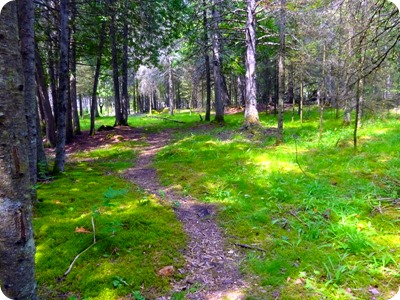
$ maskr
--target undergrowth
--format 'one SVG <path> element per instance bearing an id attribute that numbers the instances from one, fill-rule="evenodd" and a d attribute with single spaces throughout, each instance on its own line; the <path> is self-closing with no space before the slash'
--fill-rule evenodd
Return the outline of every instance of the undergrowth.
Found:
<path id="1" fill-rule="evenodd" d="M 170 288 L 169 279 L 157 276 L 157 270 L 168 265 L 174 265 L 177 269 L 184 263 L 179 250 L 184 247 L 185 239 L 182 229 L 171 208 L 160 205 L 156 199 L 146 194 L 133 184 L 122 178 L 121 173 L 133 163 L 136 154 L 132 149 L 136 146 L 134 142 L 121 142 L 107 147 L 75 154 L 66 165 L 66 172 L 50 181 L 41 183 L 38 189 L 38 197 L 39 201 L 36 205 L 33 219 L 36 245 L 36 270 L 39 299 L 153 299 L 168 292 Z M 93 242 L 94 234 L 95 230 L 96 243 L 78 258 L 69 274 L 64 276 L 74 257 L 90 246 Z M 94 229 L 92 225 L 92 217 L 94 222 Z"/>
<path id="2" fill-rule="evenodd" d="M 291 122 L 289 114 L 285 120 L 284 144 L 275 147 L 276 118 L 272 116 L 261 115 L 262 128 L 247 130 L 242 129 L 243 115 L 225 116 L 225 127 L 210 123 L 176 135 L 176 142 L 159 153 L 156 164 L 165 185 L 174 185 L 185 194 L 189 194 L 203 201 L 218 204 L 220 223 L 232 238 L 230 242 L 253 245 L 266 251 L 249 250 L 242 271 L 255 281 L 247 299 L 272 299 L 278 295 L 282 299 L 371 299 L 388 299 L 400 284 L 398 269 L 400 260 L 399 216 L 400 198 L 400 130 L 396 116 L 366 121 L 359 132 L 359 148 L 355 153 L 352 143 L 352 128 L 343 126 L 341 120 L 332 118 L 333 114 L 326 114 L 323 136 L 319 138 L 317 112 L 310 109 L 303 124 Z"/>

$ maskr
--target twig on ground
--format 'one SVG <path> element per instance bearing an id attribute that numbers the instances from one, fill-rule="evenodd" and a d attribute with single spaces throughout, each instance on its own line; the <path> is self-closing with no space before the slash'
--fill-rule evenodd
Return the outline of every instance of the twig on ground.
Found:
<path id="1" fill-rule="evenodd" d="M 245 244 L 238 243 L 234 243 L 234 245 L 247 249 L 251 249 L 256 250 L 263 252 L 265 252 L 267 251 L 261 248 L 256 247 Z"/>
<path id="2" fill-rule="evenodd" d="M 76 256 L 70 265 L 68 269 L 63 275 L 64 276 L 68 275 L 70 271 L 71 271 L 73 266 L 76 261 L 80 256 L 81 255 L 91 248 L 92 246 L 96 244 L 96 239 L 95 228 L 94 219 L 93 217 L 91 218 L 93 230 L 93 243 L 88 247 Z"/>
<path id="3" fill-rule="evenodd" d="M 293 212 L 288 212 L 293 216 L 305 226 L 308 227 L 308 225 L 302 220 Z"/>

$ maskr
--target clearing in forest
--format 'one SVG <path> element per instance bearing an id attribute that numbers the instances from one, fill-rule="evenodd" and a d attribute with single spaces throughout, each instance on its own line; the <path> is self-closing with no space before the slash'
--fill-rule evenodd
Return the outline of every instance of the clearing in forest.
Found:
<path id="1" fill-rule="evenodd" d="M 274 127 L 276 122 L 272 116 L 261 116 L 262 129 L 241 130 L 241 114 L 227 116 L 225 126 L 197 124 L 198 116 L 178 115 L 174 117 L 188 124 L 173 124 L 163 120 L 152 120 L 151 127 L 137 128 L 122 127 L 99 133 L 93 138 L 83 135 L 68 147 L 68 167 L 65 174 L 42 183 L 38 190 L 40 201 L 37 205 L 34 222 L 37 245 L 37 273 L 41 299 L 225 299 L 266 299 L 387 299 L 395 294 L 400 283 L 397 270 L 400 257 L 398 220 L 399 200 L 399 131 L 396 116 L 368 121 L 362 128 L 359 148 L 356 153 L 351 146 L 352 132 L 334 119 L 327 119 L 323 136 L 319 140 L 317 117 L 310 113 L 303 125 L 287 122 L 284 145 L 275 146 Z M 95 224 L 97 243 L 79 258 L 68 275 L 63 276 L 74 257 L 93 242 L 92 217 Z"/>

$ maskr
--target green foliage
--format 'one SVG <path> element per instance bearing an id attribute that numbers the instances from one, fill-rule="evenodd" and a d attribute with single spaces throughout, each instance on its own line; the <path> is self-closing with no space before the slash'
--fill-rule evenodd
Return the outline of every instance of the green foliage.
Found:
<path id="1" fill-rule="evenodd" d="M 265 255 L 250 250 L 242 271 L 248 274 L 256 274 L 259 278 L 255 283 L 264 286 L 265 293 L 255 290 L 248 292 L 261 299 L 272 298 L 274 289 L 280 289 L 282 299 L 320 299 L 322 295 L 330 299 L 368 298 L 370 286 L 379 286 L 379 292 L 389 299 L 390 291 L 396 291 L 400 278 L 395 276 L 400 256 L 398 229 L 395 225 L 399 206 L 378 199 L 397 199 L 400 192 L 398 187 L 400 131 L 395 117 L 365 121 L 360 133 L 360 149 L 355 154 L 352 145 L 352 132 L 327 111 L 322 140 L 318 136 L 318 112 L 312 109 L 305 115 L 306 119 L 302 125 L 296 122 L 289 122 L 290 114 L 286 116 L 285 143 L 276 148 L 274 131 L 267 129 L 276 126 L 276 120 L 271 116 L 260 116 L 264 130 L 253 132 L 240 130 L 242 115 L 226 116 L 226 126 L 211 125 L 186 134 L 177 135 L 175 144 L 163 149 L 158 156 L 156 165 L 165 184 L 174 186 L 200 200 L 217 204 L 219 208 L 220 223 L 237 242 L 255 245 L 266 250 Z"/>

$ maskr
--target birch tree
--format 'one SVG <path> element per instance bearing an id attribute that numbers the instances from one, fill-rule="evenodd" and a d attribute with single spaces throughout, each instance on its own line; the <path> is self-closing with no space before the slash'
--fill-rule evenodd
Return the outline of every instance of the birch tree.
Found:
<path id="1" fill-rule="evenodd" d="M 245 31 L 246 33 L 246 95 L 245 116 L 245 120 L 244 122 L 246 126 L 258 125 L 260 124 L 259 119 L 257 107 L 257 102 L 256 95 L 257 97 L 256 80 L 256 20 L 255 16 L 256 4 L 256 0 L 247 0 L 247 19 Z"/>

